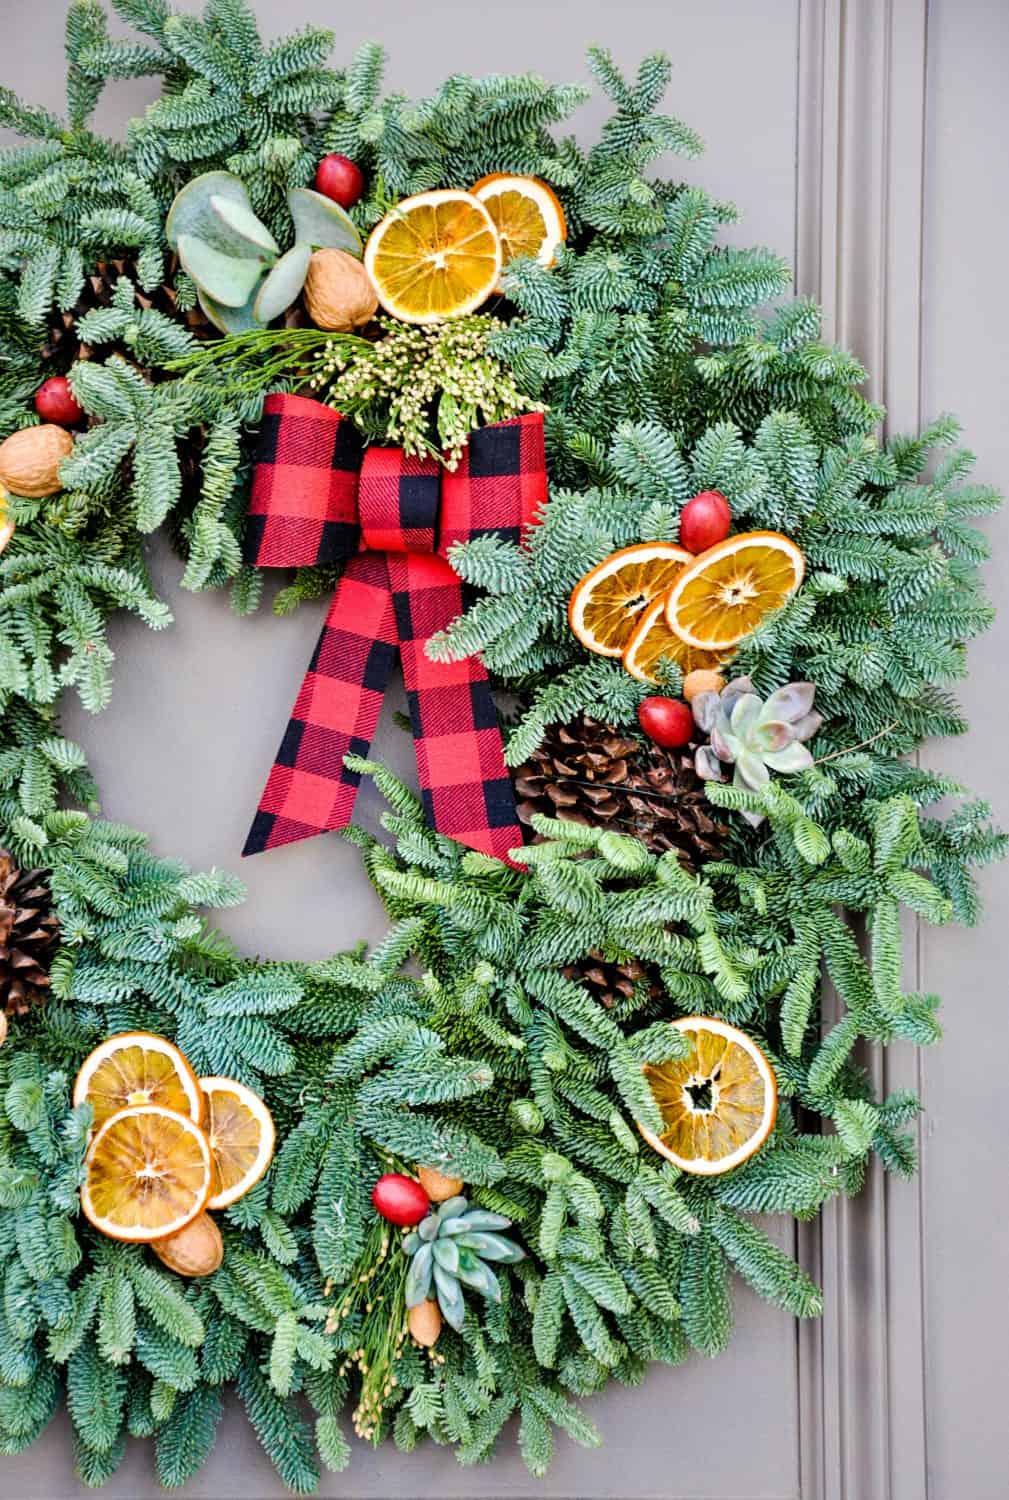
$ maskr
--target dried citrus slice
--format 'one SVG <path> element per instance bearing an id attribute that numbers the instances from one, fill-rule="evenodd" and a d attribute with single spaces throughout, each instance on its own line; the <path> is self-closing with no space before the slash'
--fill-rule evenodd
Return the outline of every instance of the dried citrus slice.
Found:
<path id="1" fill-rule="evenodd" d="M 0 484 L 0 553 L 3 552 L 15 530 L 15 524 L 9 515 L 7 504 L 9 497 L 8 491 Z"/>
<path id="2" fill-rule="evenodd" d="M 471 189 L 472 194 L 484 204 L 496 226 L 502 242 L 503 266 L 519 255 L 529 256 L 546 268 L 554 264 L 558 247 L 566 240 L 567 227 L 563 208 L 553 191 L 546 183 L 535 177 L 494 173 L 479 180 Z"/>
<path id="3" fill-rule="evenodd" d="M 605 656 L 617 657 L 621 655 L 648 605 L 666 592 L 692 556 L 676 544 L 658 541 L 636 544 L 612 553 L 579 581 L 571 595 L 568 612 L 569 624 L 576 637 L 589 650 Z"/>
<path id="4" fill-rule="evenodd" d="M 237 1201 L 257 1183 L 269 1166 L 274 1153 L 275 1131 L 271 1114 L 262 1099 L 242 1083 L 223 1077 L 200 1078 L 200 1086 L 207 1100 L 206 1127 L 215 1170 L 214 1189 L 207 1206 L 211 1209 L 222 1209 Z"/>
<path id="5" fill-rule="evenodd" d="M 420 194 L 402 201 L 374 228 L 365 248 L 364 265 L 385 310 L 406 323 L 425 324 L 462 316 L 477 309 L 495 289 L 502 265 L 502 243 L 487 208 L 470 194 L 450 188 Z"/>
<path id="6" fill-rule="evenodd" d="M 700 650 L 686 644 L 670 629 L 666 616 L 666 600 L 662 594 L 644 610 L 623 652 L 622 663 L 628 673 L 639 680 L 652 683 L 660 682 L 655 670 L 663 657 L 676 661 L 685 675 L 693 671 L 711 669 L 721 664 L 729 653 Z"/>
<path id="7" fill-rule="evenodd" d="M 206 1205 L 213 1182 L 213 1167 L 208 1140 L 200 1126 L 188 1115 L 151 1103 L 124 1109 L 106 1119 L 91 1141 L 85 1161 L 85 1179 L 81 1189 L 81 1206 L 89 1221 L 103 1233 L 116 1240 L 136 1242 L 158 1240 L 176 1233 L 198 1215 Z"/>
<path id="8" fill-rule="evenodd" d="M 665 1124 L 660 1136 L 638 1125 L 647 1143 L 687 1173 L 718 1176 L 733 1169 L 760 1149 L 774 1125 L 777 1109 L 777 1090 L 774 1072 L 760 1048 L 745 1033 L 715 1018 L 692 1016 L 669 1023 L 685 1034 L 691 1046 L 687 1058 L 654 1066 L 648 1064 L 644 1070 Z"/>
<path id="9" fill-rule="evenodd" d="M 734 535 L 698 555 L 677 577 L 667 599 L 667 618 L 671 628 L 687 644 L 703 650 L 723 650 L 735 645 L 758 626 L 766 615 L 778 609 L 802 582 L 805 566 L 802 552 L 790 538 L 775 532 L 751 532 Z"/>
<path id="10" fill-rule="evenodd" d="M 187 1114 L 198 1123 L 202 1118 L 203 1100 L 196 1075 L 179 1049 L 165 1038 L 145 1032 L 126 1032 L 111 1036 L 94 1049 L 84 1061 L 74 1083 L 73 1102 L 75 1106 L 87 1100 L 93 1108 L 93 1127 L 98 1128 L 112 1115 L 128 1107 L 150 1103 Z"/>

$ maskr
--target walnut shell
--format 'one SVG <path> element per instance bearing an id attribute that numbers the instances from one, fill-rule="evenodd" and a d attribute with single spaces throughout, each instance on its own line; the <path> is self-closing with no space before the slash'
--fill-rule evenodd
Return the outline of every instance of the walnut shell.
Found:
<path id="1" fill-rule="evenodd" d="M 153 1241 L 151 1247 L 162 1262 L 180 1275 L 191 1277 L 208 1276 L 218 1269 L 223 1260 L 223 1243 L 219 1228 L 213 1218 L 204 1211 L 177 1233 L 165 1239 Z"/>
<path id="2" fill-rule="evenodd" d="M 460 1194 L 464 1185 L 463 1180 L 456 1177 L 448 1177 L 433 1169 L 426 1167 L 418 1167 L 417 1174 L 420 1184 L 431 1201 L 437 1203 L 443 1202 Z"/>
<path id="3" fill-rule="evenodd" d="M 378 306 L 378 298 L 362 263 L 346 252 L 333 248 L 323 248 L 312 253 L 304 286 L 305 305 L 312 320 L 318 328 L 328 331 L 348 332 L 365 324 L 374 316 Z"/>
<path id="4" fill-rule="evenodd" d="M 438 1340 L 442 1326 L 442 1314 L 436 1301 L 428 1299 L 409 1309 L 408 1321 L 409 1331 L 416 1342 L 424 1347 L 432 1347 Z"/>
<path id="5" fill-rule="evenodd" d="M 43 498 L 58 492 L 62 487 L 59 475 L 59 465 L 73 450 L 73 436 L 63 428 L 54 424 L 45 424 L 12 433 L 0 446 L 0 481 L 12 494 L 27 498 Z"/>

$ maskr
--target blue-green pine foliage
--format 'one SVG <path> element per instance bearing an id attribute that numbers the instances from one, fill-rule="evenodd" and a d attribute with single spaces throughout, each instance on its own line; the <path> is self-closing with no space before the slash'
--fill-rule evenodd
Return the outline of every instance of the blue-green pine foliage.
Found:
<path id="1" fill-rule="evenodd" d="M 461 1333 L 443 1332 L 437 1364 L 412 1346 L 399 1357 L 382 1429 L 408 1450 L 425 1434 L 469 1464 L 486 1460 L 511 1415 L 532 1472 L 547 1468 L 555 1428 L 587 1445 L 599 1439 L 574 1399 L 728 1342 L 733 1273 L 796 1316 L 816 1315 L 821 1293 L 754 1220 L 765 1211 L 811 1218 L 832 1195 L 857 1192 L 873 1157 L 902 1176 L 915 1170 L 914 1096 L 876 1097 L 858 1054 L 865 1043 L 938 1040 L 938 997 L 905 991 L 900 962 L 901 917 L 977 919 L 972 869 L 1005 851 L 980 801 L 941 818 L 924 812 L 963 788 L 904 759 L 926 737 L 965 727 L 945 684 L 965 672 L 965 646 L 991 619 L 975 573 L 986 546 L 969 521 L 997 504 L 955 449 L 921 477 L 956 428 L 944 419 L 919 437 L 879 444 L 857 361 L 821 340 L 817 308 L 803 300 L 757 310 L 788 291 L 788 271 L 773 253 L 718 246 L 731 208 L 651 173 L 660 155 L 701 149 L 690 129 L 659 112 L 670 65 L 656 54 L 628 82 L 601 51 L 588 61 L 613 110 L 589 150 L 559 132 L 588 91 L 528 76 L 452 77 L 428 100 L 383 93 L 381 48 L 364 46 L 343 70 L 325 65 L 333 37 L 313 27 L 267 46 L 244 0 L 209 0 L 201 16 L 173 14 L 166 0 L 115 0 L 113 9 L 142 39 L 114 40 L 98 0 L 73 0 L 67 18 L 68 112 L 63 120 L 0 92 L 0 120 L 27 140 L 0 155 L 0 436 L 35 420 L 30 397 L 56 365 L 39 356 L 51 323 L 73 308 L 96 265 L 123 264 L 111 297 L 76 324 L 92 355 L 71 376 L 90 421 L 52 499 L 15 502 L 16 533 L 0 562 L 0 844 L 49 879 L 63 928 L 48 1004 L 15 1023 L 0 1060 L 0 1452 L 26 1448 L 65 1400 L 81 1478 L 99 1485 L 122 1460 L 127 1436 L 152 1437 L 162 1483 L 181 1486 L 210 1450 L 229 1383 L 288 1487 L 303 1492 L 349 1456 L 338 1418 L 358 1398 L 349 1362 L 360 1326 L 329 1319 L 375 1228 L 369 1188 L 381 1171 L 425 1164 L 463 1178 L 473 1202 L 511 1218 L 528 1258 L 501 1272 L 502 1302 L 471 1299 Z M 797 676 L 813 679 L 824 720 L 812 769 L 759 793 L 711 787 L 733 830 L 720 857 L 695 876 L 616 833 L 542 821 L 524 873 L 465 850 L 427 829 L 417 798 L 378 767 L 390 844 L 353 834 L 393 924 L 381 945 L 310 964 L 248 962 L 201 915 L 242 898 L 237 881 L 153 857 L 140 833 L 102 821 L 83 751 L 60 733 L 58 697 L 68 687 L 97 712 L 112 692 L 107 618 L 125 607 L 159 630 L 171 622 L 144 569 L 143 536 L 165 525 L 184 556 L 188 588 L 231 586 L 242 610 L 258 597 L 239 550 L 256 411 L 232 408 L 210 382 L 176 380 L 166 367 L 193 347 L 181 318 L 195 296 L 164 244 L 163 218 L 176 188 L 200 170 L 234 170 L 281 244 L 291 238 L 284 194 L 333 149 L 360 162 L 369 186 L 354 215 L 365 230 L 403 195 L 504 170 L 541 175 L 563 200 L 570 235 L 555 267 L 509 266 L 500 347 L 529 393 L 546 403 L 553 497 L 526 553 L 485 539 L 453 554 L 459 572 L 484 592 L 435 649 L 447 656 L 478 650 L 524 703 L 507 748 L 517 765 L 549 725 L 583 711 L 629 725 L 644 690 L 613 663 L 585 655 L 565 627 L 570 587 L 611 549 L 638 539 L 677 538 L 680 507 L 698 488 L 722 489 L 737 527 L 774 527 L 799 541 L 810 569 L 800 594 L 741 647 L 737 660 L 764 692 Z M 183 1282 L 142 1249 L 102 1239 L 78 1213 L 77 1193 L 89 1120 L 69 1099 L 79 1062 L 103 1036 L 134 1027 L 173 1037 L 199 1072 L 234 1075 L 263 1093 L 278 1125 L 278 1155 L 266 1179 L 223 1216 L 226 1261 L 210 1279 Z M 651 1151 L 636 1127 L 658 1123 L 641 1068 L 678 1055 L 671 1014 L 717 1013 L 755 1036 L 776 1069 L 781 1107 L 768 1145 L 734 1173 L 708 1180 L 685 1177 Z M 107 80 L 160 76 L 163 93 L 119 144 L 95 135 L 87 122 Z M 647 979 L 608 1012 L 562 972 L 590 952 L 642 963 Z M 840 1020 L 823 1035 L 818 995 L 824 973 L 840 996 Z"/>

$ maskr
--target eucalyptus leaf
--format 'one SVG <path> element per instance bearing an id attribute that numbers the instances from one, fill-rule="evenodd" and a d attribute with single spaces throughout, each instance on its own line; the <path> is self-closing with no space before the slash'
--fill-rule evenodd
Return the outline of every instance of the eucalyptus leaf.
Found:
<path id="1" fill-rule="evenodd" d="M 303 287 L 311 256 L 311 247 L 299 242 L 277 260 L 260 287 L 254 303 L 254 313 L 257 321 L 265 326 L 283 313 L 298 297 Z"/>
<path id="2" fill-rule="evenodd" d="M 214 194 L 210 198 L 210 206 L 218 227 L 223 226 L 224 233 L 223 237 L 228 244 L 233 241 L 235 247 L 230 253 L 242 254 L 241 246 L 248 246 L 250 255 L 255 257 L 280 255 L 280 248 L 272 234 L 250 207 L 225 195 Z"/>
<path id="3" fill-rule="evenodd" d="M 166 220 L 165 235 L 170 247 L 177 251 L 179 237 L 183 235 L 202 237 L 217 223 L 210 203 L 213 197 L 243 206 L 251 212 L 251 204 L 243 182 L 233 174 L 221 171 L 212 171 L 195 177 L 182 188 L 173 201 Z"/>
<path id="4" fill-rule="evenodd" d="M 183 267 L 197 285 L 218 303 L 226 307 L 239 308 L 245 305 L 260 281 L 263 271 L 262 261 L 231 256 L 215 249 L 204 241 L 188 235 L 180 235 L 177 249 Z"/>
<path id="5" fill-rule="evenodd" d="M 223 334 L 238 334 L 248 332 L 259 327 L 254 315 L 254 300 L 252 296 L 239 308 L 228 307 L 218 302 L 207 294 L 202 288 L 197 288 L 198 297 L 201 307 L 212 324 Z"/>
<path id="6" fill-rule="evenodd" d="M 309 244 L 312 248 L 334 248 L 346 251 L 357 258 L 361 258 L 363 247 L 360 233 L 347 213 L 332 200 L 310 189 L 298 187 L 288 192 L 288 204 L 295 227 L 296 241 Z"/>

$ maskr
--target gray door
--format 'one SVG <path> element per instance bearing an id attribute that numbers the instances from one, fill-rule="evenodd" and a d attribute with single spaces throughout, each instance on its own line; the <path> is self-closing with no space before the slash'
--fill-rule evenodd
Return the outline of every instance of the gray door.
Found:
<path id="1" fill-rule="evenodd" d="M 727 239 L 768 245 L 796 263 L 798 290 L 822 297 L 827 329 L 863 357 L 898 429 L 952 407 L 962 413 L 983 481 L 1009 483 L 1005 349 L 1009 344 L 1009 310 L 990 290 L 1003 280 L 1009 233 L 1004 162 L 1009 11 L 1003 0 L 627 0 L 620 3 L 515 0 L 494 10 L 457 0 L 385 0 L 339 9 L 329 0 L 258 0 L 262 30 L 272 34 L 311 22 L 335 27 L 341 58 L 371 35 L 389 47 L 389 83 L 418 94 L 452 71 L 538 71 L 557 78 L 584 78 L 584 45 L 605 42 L 624 64 L 661 45 L 676 65 L 669 107 L 703 133 L 707 155 L 681 172 L 742 211 Z M 908 932 L 907 955 L 918 988 L 944 994 L 947 1041 L 922 1062 L 908 1048 L 887 1060 L 886 1084 L 924 1088 L 923 1176 L 897 1188 L 874 1177 L 859 1203 L 834 1206 L 817 1227 L 776 1226 L 779 1239 L 824 1281 L 828 1311 L 820 1324 L 802 1329 L 739 1289 L 736 1340 L 722 1359 L 653 1372 L 640 1391 L 613 1390 L 592 1403 L 605 1447 L 590 1455 L 562 1441 L 549 1478 L 532 1482 L 510 1446 L 486 1469 L 461 1470 L 442 1449 L 357 1451 L 349 1473 L 324 1479 L 323 1493 L 351 1497 L 612 1497 L 641 1500 L 999 1500 L 1008 1492 L 1003 1462 L 1009 1195 L 1000 1122 L 1009 1034 L 998 937 L 1008 918 L 1005 880 L 996 872 L 985 881 L 991 916 L 981 932 Z M 155 543 L 151 569 L 177 620 L 167 638 L 122 623 L 114 637 L 119 659 L 114 705 L 96 722 L 71 709 L 65 729 L 86 746 L 110 815 L 149 829 L 157 852 L 233 868 L 292 695 L 319 629 L 321 607 L 237 623 L 223 598 L 181 594 L 176 560 Z M 309 958 L 383 930 L 383 916 L 348 847 L 331 838 L 278 851 L 242 867 L 250 901 L 223 924 L 247 951 Z M 969 782 L 1009 822 L 998 733 L 1006 621 L 971 651 L 972 676 L 962 691 L 975 732 L 926 756 Z M 1 0 L 3 80 L 50 108 L 62 106 L 58 45 L 65 0 Z M 184 1494 L 253 1500 L 284 1493 L 238 1409 L 227 1412 L 212 1458 Z M 29 1453 L 0 1462 L 0 1496 L 59 1500 L 87 1493 L 74 1481 L 68 1427 L 57 1421 Z M 146 1452 L 135 1443 L 107 1493 L 136 1500 L 159 1493 Z M 389 703 L 376 752 L 408 773 L 411 748 L 392 723 Z M 105 99 L 100 125 L 114 133 L 145 98 L 124 88 Z M 1009 522 L 990 528 L 1003 549 L 989 574 L 994 595 L 1006 597 Z M 597 124 L 591 105 L 577 119 L 584 136 Z M 377 810 L 365 792 L 359 805 L 366 822 Z"/>

